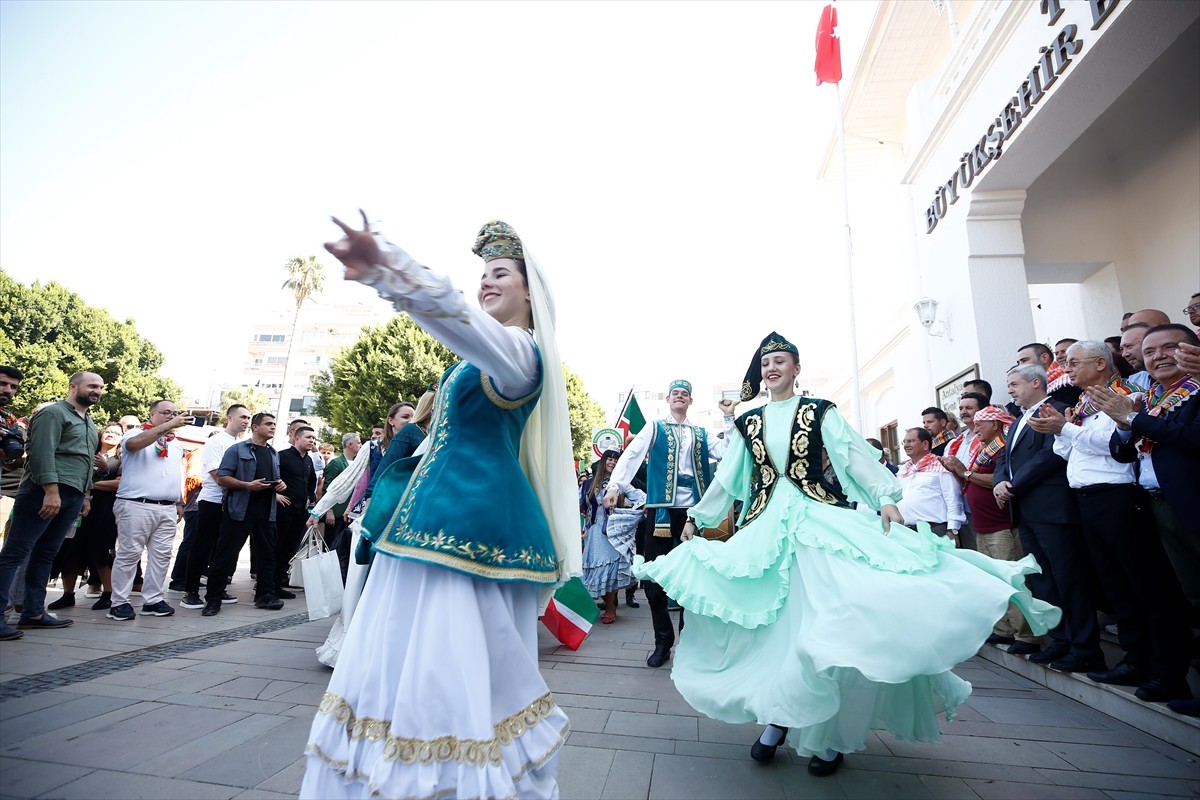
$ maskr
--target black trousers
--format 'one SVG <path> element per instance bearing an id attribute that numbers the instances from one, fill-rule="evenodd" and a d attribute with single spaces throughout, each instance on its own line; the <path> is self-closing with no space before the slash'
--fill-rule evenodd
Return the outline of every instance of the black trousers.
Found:
<path id="1" fill-rule="evenodd" d="M 674 646 L 675 640 L 674 623 L 667 609 L 668 599 L 664 590 L 655 582 L 643 580 L 642 584 L 650 609 L 656 645 Z M 650 534 L 646 536 L 644 543 L 644 557 L 647 562 L 670 552 L 679 541 L 679 537 L 687 520 L 687 508 L 668 508 L 671 537 L 657 537 L 653 535 L 653 526 L 649 528 Z M 680 611 L 679 630 L 683 629 L 683 615 Z M 647 509 L 653 521 L 653 509 Z"/>
<path id="2" fill-rule="evenodd" d="M 170 574 L 170 583 L 186 582 L 186 572 L 191 550 L 194 544 L 198 520 L 198 508 L 190 511 L 185 511 L 183 515 L 184 526 L 183 537 L 176 555 L 176 559 Z"/>
<path id="3" fill-rule="evenodd" d="M 1042 569 L 1042 574 L 1026 576 L 1032 595 L 1063 609 L 1062 622 L 1049 632 L 1056 644 L 1068 647 L 1071 653 L 1086 658 L 1102 657 L 1099 641 L 1099 628 L 1089 574 L 1087 546 L 1084 542 L 1081 528 L 1077 525 L 1037 522 L 1022 515 L 1018 524 L 1020 541 L 1025 552 L 1034 556 Z"/>
<path id="4" fill-rule="evenodd" d="M 1102 484 L 1075 490 L 1081 517 L 1084 536 L 1097 576 L 1118 620 L 1118 637 L 1129 664 L 1158 678 L 1174 683 L 1185 680 L 1189 663 L 1190 635 L 1182 614 L 1182 591 L 1163 550 L 1146 492 L 1133 484 Z"/>
<path id="5" fill-rule="evenodd" d="M 275 570 L 276 525 L 264 515 L 257 517 L 247 514 L 247 519 L 234 521 L 226 512 L 223 517 L 215 554 L 210 567 L 205 601 L 211 603 L 220 601 L 236 569 L 239 554 L 249 537 L 252 555 L 258 568 L 255 595 L 256 600 L 275 594 Z"/>
<path id="6" fill-rule="evenodd" d="M 295 555 L 304 536 L 308 517 L 307 509 L 294 504 L 290 507 L 278 507 L 276 523 L 277 535 L 275 554 L 275 591 L 288 584 L 288 574 L 291 560 Z"/>
<path id="7" fill-rule="evenodd" d="M 198 501 L 196 531 L 188 557 L 184 580 L 186 594 L 199 593 L 201 575 L 207 570 L 213 560 L 222 525 L 222 504 L 208 501 Z"/>

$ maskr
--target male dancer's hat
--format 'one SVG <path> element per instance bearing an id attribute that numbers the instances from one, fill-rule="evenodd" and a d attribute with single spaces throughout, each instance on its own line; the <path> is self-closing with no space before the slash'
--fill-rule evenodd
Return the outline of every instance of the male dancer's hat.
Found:
<path id="1" fill-rule="evenodd" d="M 740 398 L 743 402 L 754 399 L 759 394 L 761 383 L 761 360 L 763 356 L 778 352 L 788 352 L 799 358 L 798 348 L 785 338 L 773 330 L 761 343 L 755 353 L 746 374 L 742 387 Z"/>
<path id="2" fill-rule="evenodd" d="M 692 393 L 692 385 L 689 381 L 682 379 L 676 379 L 670 383 L 668 390 L 668 394 L 676 389 L 682 389 L 686 391 L 690 394 Z"/>
<path id="3" fill-rule="evenodd" d="M 525 258 L 522 243 L 514 229 L 505 222 L 498 220 L 491 220 L 480 229 L 472 249 L 473 253 L 479 256 L 486 262 L 501 258 L 507 258 L 521 260 Z"/>

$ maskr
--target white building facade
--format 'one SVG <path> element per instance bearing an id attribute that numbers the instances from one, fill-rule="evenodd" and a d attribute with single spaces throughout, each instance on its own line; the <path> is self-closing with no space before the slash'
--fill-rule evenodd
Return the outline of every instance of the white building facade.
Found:
<path id="1" fill-rule="evenodd" d="M 856 296 L 865 435 L 889 435 L 920 423 L 920 410 L 956 394 L 949 385 L 939 398 L 937 387 L 976 373 L 993 385 L 995 401 L 1005 401 L 1004 377 L 1020 346 L 1037 340 L 1052 345 L 1061 338 L 1099 339 L 1118 334 L 1123 312 L 1156 307 L 1186 325 L 1183 308 L 1200 282 L 1200 3 L 1185 0 L 950 0 L 958 31 L 929 2 L 882 0 L 852 83 L 843 87 L 855 248 Z M 849 414 L 853 392 L 849 374 L 833 377 L 829 394 Z M 912 307 L 923 296 L 937 301 L 936 320 L 925 330 Z M 821 177 L 841 180 L 835 141 L 830 147 Z"/>
<path id="2" fill-rule="evenodd" d="M 331 359 L 358 339 L 364 327 L 385 323 L 389 316 L 388 310 L 365 304 L 330 304 L 308 303 L 302 311 L 297 331 L 299 340 L 294 354 L 295 362 L 290 386 L 284 387 L 284 376 L 288 360 L 294 310 L 281 310 L 253 327 L 249 341 L 240 385 L 258 388 L 270 397 L 272 411 L 276 408 L 281 392 L 287 391 L 289 415 L 297 415 L 305 412 L 316 399 L 311 392 L 311 382 L 314 375 L 329 368 Z"/>

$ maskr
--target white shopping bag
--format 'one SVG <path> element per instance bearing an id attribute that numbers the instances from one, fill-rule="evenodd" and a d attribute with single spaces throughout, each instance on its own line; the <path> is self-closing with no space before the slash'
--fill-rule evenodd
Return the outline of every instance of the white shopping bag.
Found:
<path id="1" fill-rule="evenodd" d="M 301 564 L 303 560 L 320 554 L 326 550 L 322 535 L 317 532 L 318 528 L 308 528 L 299 548 L 290 561 L 289 570 L 289 583 L 293 586 L 301 588 L 305 587 L 303 571 Z"/>
<path id="2" fill-rule="evenodd" d="M 320 533 L 314 528 L 309 531 L 308 537 L 312 543 L 309 547 L 315 547 L 319 552 L 300 559 L 300 564 L 309 616 L 310 620 L 322 619 L 340 612 L 342 607 L 343 589 L 339 559 L 336 552 L 326 549 Z M 310 552 L 307 547 L 302 547 L 302 552 Z"/>

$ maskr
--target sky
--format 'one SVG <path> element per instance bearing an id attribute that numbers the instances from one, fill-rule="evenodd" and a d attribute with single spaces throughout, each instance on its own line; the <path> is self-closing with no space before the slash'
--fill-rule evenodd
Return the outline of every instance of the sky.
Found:
<path id="1" fill-rule="evenodd" d="M 268 2 L 28 2 L 0 1 L 0 268 L 22 282 L 55 280 L 136 327 L 165 353 L 165 372 L 194 395 L 240 376 L 251 325 L 292 302 L 281 286 L 289 257 L 315 255 L 327 266 L 327 289 L 316 302 L 379 302 L 367 287 L 345 282 L 321 244 L 339 235 L 328 216 L 352 219 L 361 206 L 390 239 L 474 297 L 482 264 L 470 251 L 476 232 L 489 218 L 508 220 L 547 270 L 557 298 L 559 344 L 564 359 L 610 416 L 629 386 L 660 392 L 677 376 L 694 381 L 697 411 L 712 405 L 712 386 L 740 381 L 759 341 L 774 329 L 798 343 L 805 371 L 817 375 L 846 361 L 842 228 L 840 186 L 815 179 L 836 123 L 835 87 L 815 86 L 813 41 L 823 2 Z M 838 7 L 846 85 L 877 5 L 873 0 L 843 1 Z"/>

